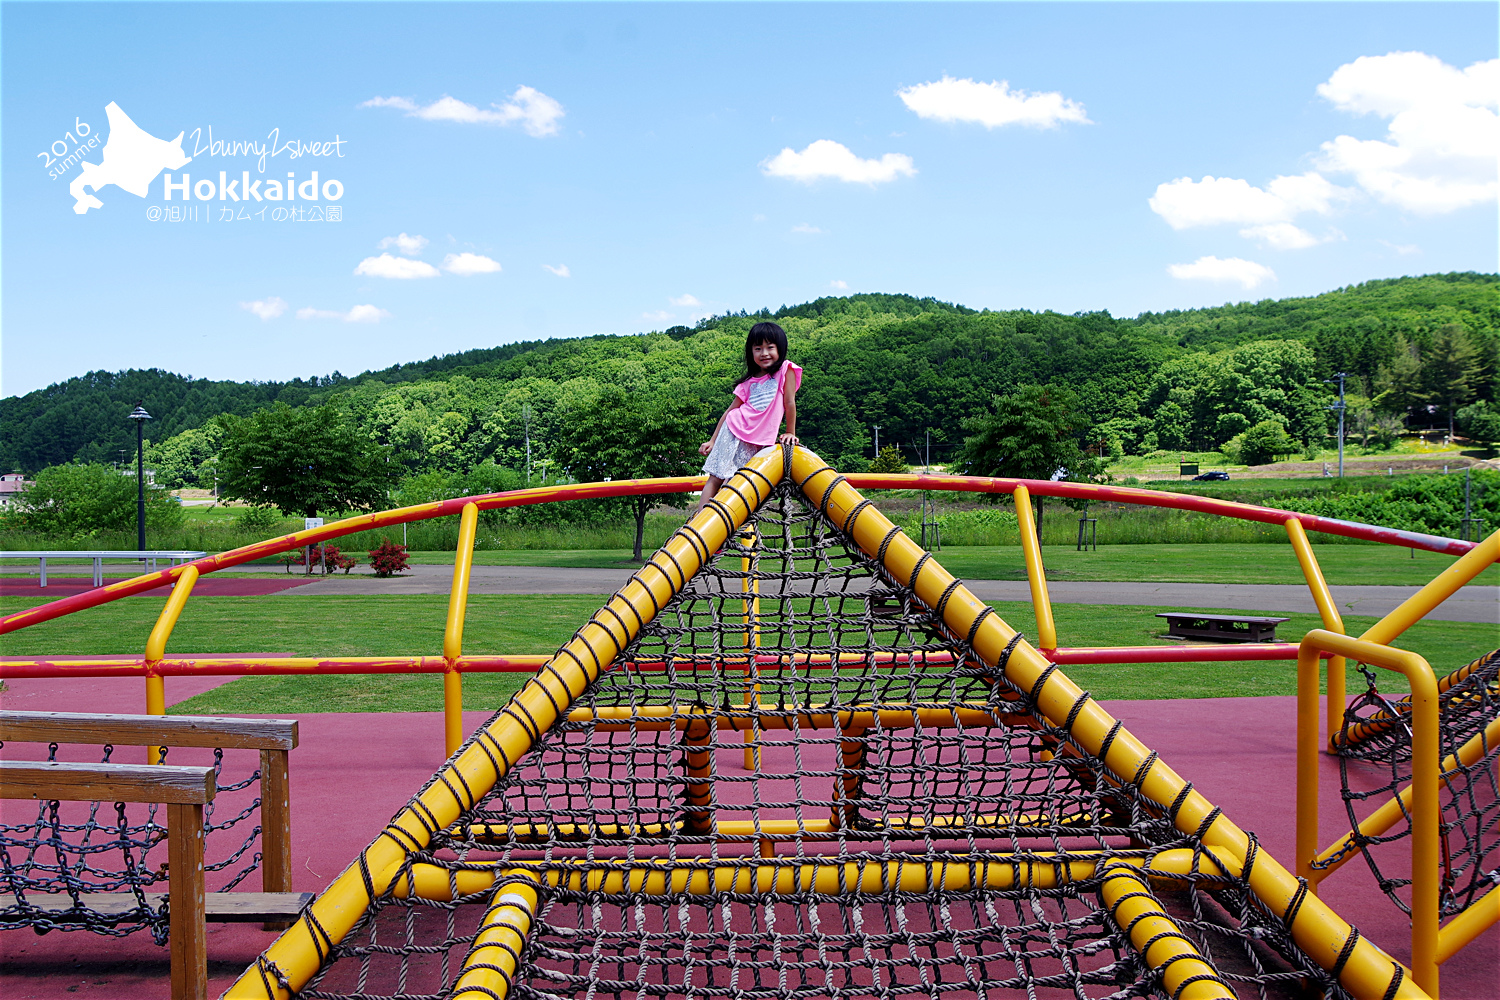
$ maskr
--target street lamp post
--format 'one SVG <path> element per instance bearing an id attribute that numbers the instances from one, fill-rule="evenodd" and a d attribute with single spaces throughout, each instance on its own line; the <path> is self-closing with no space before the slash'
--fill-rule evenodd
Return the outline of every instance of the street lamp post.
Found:
<path id="1" fill-rule="evenodd" d="M 879 434 L 880 426 L 872 424 L 872 427 L 874 431 L 874 453 L 876 458 L 878 459 L 880 453 L 879 442 Z"/>
<path id="2" fill-rule="evenodd" d="M 138 551 L 146 551 L 146 510 L 144 490 L 143 427 L 146 420 L 152 419 L 150 415 L 141 405 L 137 405 L 127 417 L 137 423 L 137 482 L 138 488 L 137 523 Z"/>
<path id="3" fill-rule="evenodd" d="M 1348 373 L 1337 372 L 1333 378 L 1324 380 L 1330 383 L 1337 381 L 1339 390 L 1338 402 L 1328 408 L 1337 412 L 1338 420 L 1337 440 L 1338 444 L 1338 477 L 1343 479 L 1344 471 L 1344 449 L 1345 427 L 1345 381 Z"/>

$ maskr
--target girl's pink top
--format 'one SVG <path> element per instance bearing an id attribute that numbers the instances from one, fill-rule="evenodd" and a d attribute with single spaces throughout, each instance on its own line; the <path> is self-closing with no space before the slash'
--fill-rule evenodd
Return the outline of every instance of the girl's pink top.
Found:
<path id="1" fill-rule="evenodd" d="M 802 368 L 788 360 L 782 364 L 775 375 L 763 375 L 741 382 L 732 392 L 743 404 L 729 411 L 725 425 L 738 439 L 749 444 L 764 446 L 775 444 L 784 414 L 784 388 L 787 378 L 793 378 L 793 391 L 800 387 Z"/>

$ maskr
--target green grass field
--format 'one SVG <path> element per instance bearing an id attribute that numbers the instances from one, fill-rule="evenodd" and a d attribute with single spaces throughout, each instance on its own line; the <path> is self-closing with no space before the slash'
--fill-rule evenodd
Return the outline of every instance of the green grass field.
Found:
<path id="1" fill-rule="evenodd" d="M 221 652 L 344 655 L 438 654 L 448 599 L 440 594 L 365 597 L 203 597 L 190 602 L 168 648 L 171 654 Z M 329 711 L 435 711 L 441 708 L 441 679 L 436 676 L 350 676 L 330 677 L 255 677 L 238 679 L 171 708 L 176 714 L 298 713 Z M 1295 666 L 1289 662 L 1085 666 L 1068 667 L 1068 675 L 1099 698 L 1198 698 L 1294 694 Z M 602 595 L 527 596 L 473 595 L 469 601 L 464 647 L 471 653 L 543 654 L 552 652 L 603 603 Z M 145 594 L 5 636 L 0 651 L 7 655 L 115 655 L 139 653 L 165 598 Z M 1162 623 L 1154 613 L 1175 608 L 1057 604 L 1054 609 L 1061 641 L 1070 646 L 1161 644 Z M 1425 622 L 1413 627 L 1400 644 L 1427 656 L 1441 674 L 1496 647 L 1496 628 L 1486 624 Z M 465 708 L 498 709 L 526 677 L 520 674 L 476 674 L 465 677 Z M 999 613 L 1023 632 L 1034 634 L 1031 606 L 1021 602 L 996 602 Z M 1292 641 L 1319 624 L 1315 616 L 1291 614 L 1278 635 Z M 11 612 L 40 602 L 29 598 L 0 598 L 0 610 Z M 1350 615 L 1345 624 L 1352 634 L 1368 627 L 1375 619 Z M 1382 688 L 1402 690 L 1394 674 Z"/>

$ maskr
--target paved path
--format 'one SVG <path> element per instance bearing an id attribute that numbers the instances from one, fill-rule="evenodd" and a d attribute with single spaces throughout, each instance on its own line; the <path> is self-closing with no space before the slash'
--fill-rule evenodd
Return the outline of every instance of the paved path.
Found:
<path id="1" fill-rule="evenodd" d="M 1260 611 L 1317 613 L 1306 586 L 1287 585 L 1101 582 L 1050 582 L 1049 593 L 1055 603 L 1132 605 L 1195 608 L 1228 608 Z M 624 584 L 631 572 L 626 569 L 490 566 L 473 566 L 471 576 L 471 594 L 610 594 Z M 412 566 L 409 575 L 382 580 L 367 576 L 337 575 L 282 592 L 285 597 L 369 594 L 447 594 L 453 577 L 451 566 Z M 1500 623 L 1500 586 L 1467 586 L 1428 616 L 1436 620 Z M 1420 588 L 1393 586 L 1336 586 L 1331 589 L 1343 613 L 1378 616 L 1388 613 Z M 966 580 L 966 584 L 981 600 L 1030 601 L 1029 587 L 1025 581 Z"/>

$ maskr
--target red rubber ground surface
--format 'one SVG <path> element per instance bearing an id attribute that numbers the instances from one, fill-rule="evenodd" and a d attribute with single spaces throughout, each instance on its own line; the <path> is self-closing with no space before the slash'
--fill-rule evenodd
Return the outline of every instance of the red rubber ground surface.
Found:
<path id="1" fill-rule="evenodd" d="M 404 714 L 310 714 L 301 716 L 301 745 L 292 753 L 293 863 L 297 890 L 320 891 L 375 835 L 442 762 L 442 723 L 438 713 Z M 1104 706 L 1241 826 L 1258 834 L 1264 847 L 1285 865 L 1291 861 L 1294 772 L 1294 698 L 1277 698 L 1109 702 Z M 142 933 L 121 940 L 58 932 L 41 938 L 29 931 L 0 932 L 0 994 L 8 1000 L 61 1000 L 81 996 L 132 1000 L 167 996 L 167 954 Z M 1371 939 L 1403 961 L 1409 959 L 1409 928 L 1405 917 L 1376 891 L 1368 871 L 1356 860 L 1324 884 L 1323 898 Z M 144 706 L 143 686 L 137 681 L 110 679 L 70 692 L 39 687 L 63 682 L 19 681 L 3 700 L 14 707 L 141 712 Z M 1443 1000 L 1495 1000 L 1500 991 L 1500 930 L 1494 929 L 1443 967 Z M 255 926 L 217 924 L 209 928 L 210 995 L 217 996 L 274 937 Z M 1335 760 L 1323 760 L 1324 844 L 1337 834 L 1338 772 Z M 172 703 L 197 692 L 187 681 L 169 680 L 168 695 Z M 486 719 L 484 713 L 465 713 L 466 732 Z M 31 756 L 25 747 L 8 745 L 5 756 Z M 720 766 L 734 769 L 738 751 L 728 751 Z"/>

